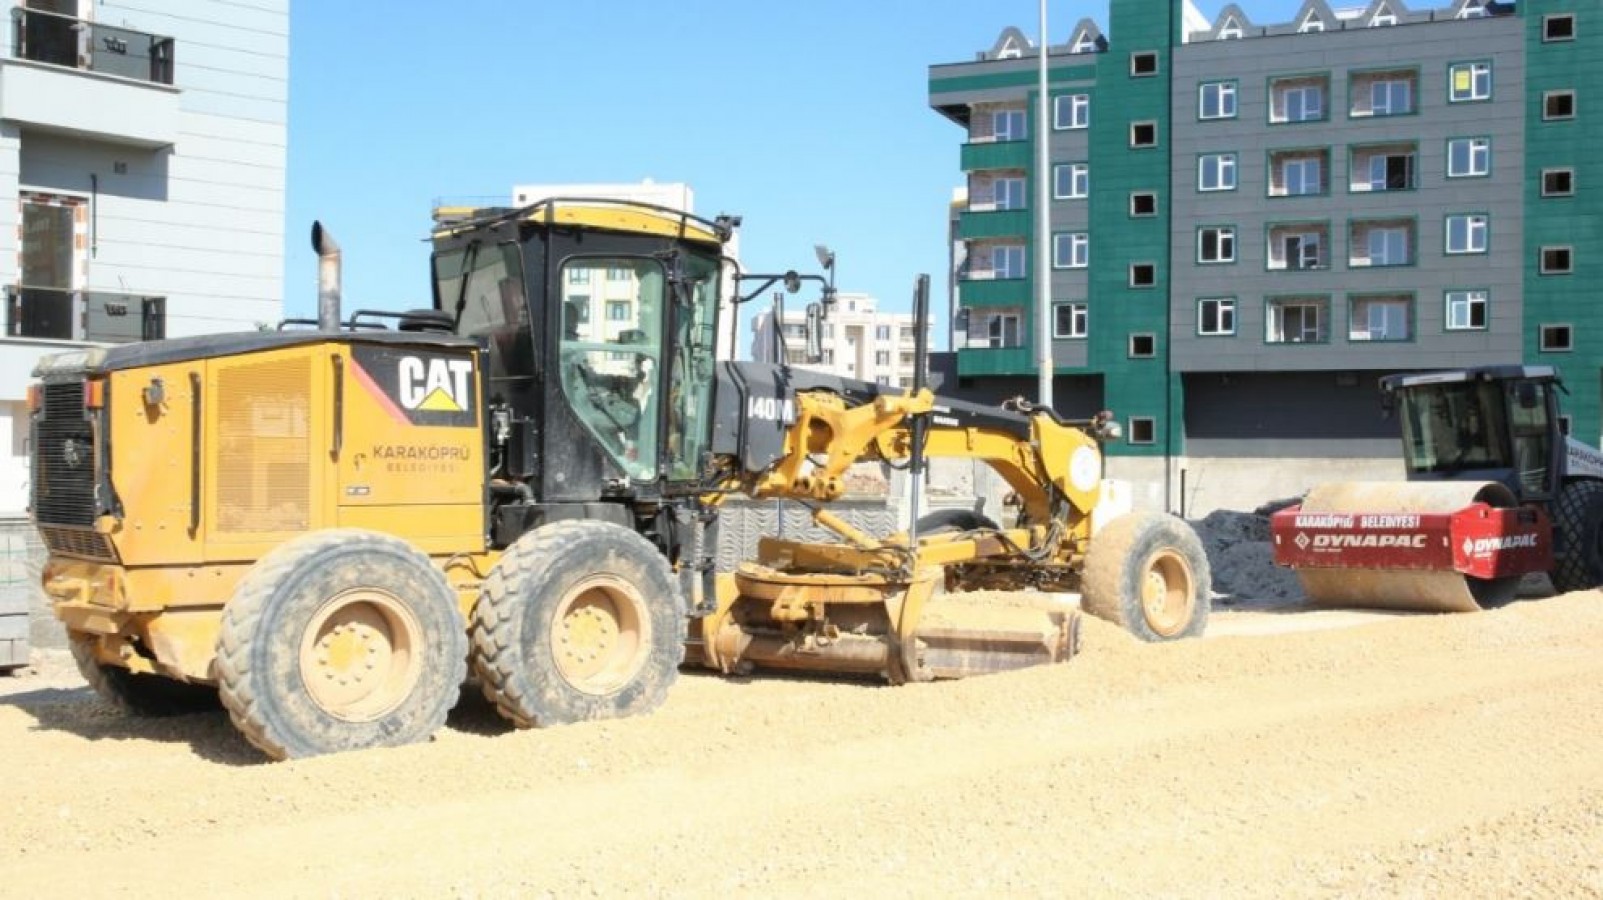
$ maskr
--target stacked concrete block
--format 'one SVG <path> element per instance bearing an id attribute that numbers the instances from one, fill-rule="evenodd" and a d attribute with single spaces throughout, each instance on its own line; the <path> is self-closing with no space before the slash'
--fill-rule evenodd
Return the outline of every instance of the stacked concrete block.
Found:
<path id="1" fill-rule="evenodd" d="M 39 544 L 35 530 L 25 521 L 0 523 L 0 672 L 28 665 L 32 643 L 30 634 L 31 620 L 37 617 L 42 593 L 38 585 L 38 574 L 42 563 L 43 549 Z"/>
<path id="2" fill-rule="evenodd" d="M 22 667 L 28 664 L 30 650 L 28 597 L 23 594 L 0 592 L 0 672 Z"/>

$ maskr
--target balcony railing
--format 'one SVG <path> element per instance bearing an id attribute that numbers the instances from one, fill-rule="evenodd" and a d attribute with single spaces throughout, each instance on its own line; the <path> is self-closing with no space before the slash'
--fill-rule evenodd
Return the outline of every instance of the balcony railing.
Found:
<path id="1" fill-rule="evenodd" d="M 109 292 L 98 292 L 29 287 L 9 287 L 6 292 L 6 335 L 14 337 L 116 344 L 165 338 L 165 298 Z"/>
<path id="2" fill-rule="evenodd" d="M 119 27 L 99 24 L 54 13 L 17 7 L 12 10 L 13 26 L 12 54 L 17 58 L 166 85 L 174 83 L 174 39 Z"/>

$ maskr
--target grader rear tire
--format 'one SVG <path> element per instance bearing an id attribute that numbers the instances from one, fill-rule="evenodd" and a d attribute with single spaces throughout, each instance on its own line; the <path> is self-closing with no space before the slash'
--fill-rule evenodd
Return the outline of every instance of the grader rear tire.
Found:
<path id="1" fill-rule="evenodd" d="M 1119 517 L 1093 536 L 1082 579 L 1082 608 L 1087 612 L 1114 623 L 1146 642 L 1161 642 L 1199 636 L 1204 632 L 1210 611 L 1211 574 L 1205 552 L 1195 532 L 1179 518 L 1139 510 Z"/>
<path id="2" fill-rule="evenodd" d="M 243 579 L 224 611 L 216 658 L 220 696 L 234 723 L 251 743 L 274 759 L 299 758 L 340 751 L 409 744 L 425 740 L 442 726 L 466 676 L 466 628 L 453 590 L 427 557 L 396 538 L 358 529 L 318 531 L 288 542 L 261 559 Z"/>
<path id="3" fill-rule="evenodd" d="M 118 666 L 103 663 L 95 657 L 94 638 L 73 633 L 70 637 L 71 652 L 80 673 L 99 697 L 119 711 L 132 716 L 155 718 L 209 712 L 220 709 L 217 689 L 205 685 L 187 683 L 156 675 L 140 674 Z"/>
<path id="4" fill-rule="evenodd" d="M 663 702 L 682 662 L 687 621 L 684 601 L 668 562 L 654 545 L 631 530 L 606 522 L 576 520 L 555 522 L 524 535 L 504 553 L 484 583 L 473 616 L 472 641 L 474 666 L 487 696 L 503 716 L 522 729 L 649 713 Z"/>
<path id="5" fill-rule="evenodd" d="M 1603 482 L 1581 480 L 1564 485 L 1552 507 L 1555 531 L 1564 545 L 1565 553 L 1556 557 L 1550 577 L 1556 592 L 1565 593 L 1603 586 Z"/>

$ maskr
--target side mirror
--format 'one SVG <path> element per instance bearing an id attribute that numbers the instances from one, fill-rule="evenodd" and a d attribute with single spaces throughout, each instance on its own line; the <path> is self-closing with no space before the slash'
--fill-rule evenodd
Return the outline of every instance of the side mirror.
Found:
<path id="1" fill-rule="evenodd" d="M 817 303 L 810 303 L 806 309 L 806 351 L 805 355 L 808 363 L 815 364 L 821 362 L 823 358 L 822 341 L 822 324 L 823 314 L 821 305 Z"/>

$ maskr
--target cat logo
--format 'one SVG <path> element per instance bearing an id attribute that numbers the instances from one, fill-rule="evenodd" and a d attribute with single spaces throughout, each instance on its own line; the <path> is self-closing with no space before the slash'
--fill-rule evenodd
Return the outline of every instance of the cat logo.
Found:
<path id="1" fill-rule="evenodd" d="M 471 398 L 469 386 L 474 364 L 468 359 L 435 357 L 425 360 L 415 356 L 405 356 L 399 359 L 397 371 L 400 404 L 410 410 L 452 413 L 465 411 Z"/>
<path id="2" fill-rule="evenodd" d="M 477 395 L 478 375 L 473 357 L 454 349 L 450 352 L 433 352 L 412 347 L 401 348 L 372 344 L 358 344 L 351 348 L 353 377 L 378 406 L 399 424 L 435 427 L 475 427 L 478 421 Z"/>

